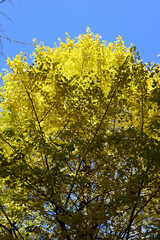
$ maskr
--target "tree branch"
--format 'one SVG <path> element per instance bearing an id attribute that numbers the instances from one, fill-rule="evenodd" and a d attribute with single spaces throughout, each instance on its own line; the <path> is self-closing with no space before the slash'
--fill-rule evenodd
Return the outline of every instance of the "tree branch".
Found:
<path id="1" fill-rule="evenodd" d="M 9 228 L 8 228 L 4 225 L 0 223 L 0 227 L 4 229 L 10 233 L 12 236 L 12 230 Z"/>
<path id="2" fill-rule="evenodd" d="M 60 211 L 62 210 L 58 207 L 55 208 L 57 222 L 58 222 L 63 232 L 64 231 L 65 231 L 67 236 L 66 235 L 67 240 L 71 240 L 70 236 L 69 236 L 66 228 L 66 224 L 61 220 L 63 219 L 59 219 L 58 215 L 62 213 L 63 215 L 63 211 Z"/>
<path id="3" fill-rule="evenodd" d="M 35 115 L 35 117 L 39 127 L 41 133 L 42 141 L 45 142 L 43 134 L 43 131 L 38 117 L 34 104 L 29 92 L 28 91 L 23 80 L 22 81 L 27 94 L 32 106 L 33 111 Z M 47 157 L 45 154 L 45 159 L 47 168 L 49 171 L 49 166 Z"/>
<path id="4" fill-rule="evenodd" d="M 158 188 L 155 192 L 150 198 L 150 199 L 146 201 L 146 202 L 136 213 L 133 219 L 134 220 L 139 213 L 143 208 L 147 206 L 147 205 L 152 199 L 153 198 L 154 198 L 159 191 L 160 189 L 160 187 L 158 187 Z"/>
<path id="5" fill-rule="evenodd" d="M 98 127 L 95 133 L 91 142 L 92 144 L 99 130 L 100 129 L 103 122 L 110 106 L 114 96 L 115 96 L 115 94 L 121 82 L 121 78 L 118 82 L 117 86 L 115 88 L 112 92 L 110 100 L 105 111 Z M 122 69 L 125 63 L 126 62 L 128 57 L 126 57 L 125 61 L 123 63 L 120 68 L 121 69 Z M 119 77 L 118 73 L 117 76 L 118 77 Z"/>
<path id="6" fill-rule="evenodd" d="M 6 1 L 7 0 L 1 0 L 0 3 L 0 4 Z"/>
<path id="7" fill-rule="evenodd" d="M 20 41 L 16 40 L 6 37 L 5 37 L 1 35 L 0 34 L 0 38 L 7 40 L 11 42 L 13 42 L 25 45 L 32 45 L 33 47 L 33 44 Z"/>
<path id="8" fill-rule="evenodd" d="M 0 134 L 0 138 L 8 145 L 13 149 L 14 149 L 15 152 L 15 148 L 3 137 L 1 133 Z"/>
<path id="9" fill-rule="evenodd" d="M 15 236 L 17 240 L 18 239 L 17 235 L 13 227 L 14 227 L 14 225 L 11 221 L 7 214 L 3 208 L 4 207 L 0 205 L 2 211 L 8 221 L 9 225 L 10 223 L 11 228 L 11 232 L 10 232 L 12 235 L 12 230 Z"/>
<path id="10" fill-rule="evenodd" d="M 65 204 L 66 206 L 70 198 L 70 196 L 74 187 L 75 181 L 76 178 L 78 174 L 83 161 L 83 158 L 80 162 L 76 172 L 76 174 L 71 187 L 66 200 Z"/>

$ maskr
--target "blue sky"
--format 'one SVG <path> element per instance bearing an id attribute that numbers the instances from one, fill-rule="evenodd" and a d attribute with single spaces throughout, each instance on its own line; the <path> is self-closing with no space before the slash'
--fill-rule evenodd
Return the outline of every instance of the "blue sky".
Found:
<path id="1" fill-rule="evenodd" d="M 53 47 L 55 41 L 58 45 L 58 36 L 65 42 L 65 32 L 68 32 L 71 37 L 72 38 L 81 34 L 85 33 L 87 26 L 90 27 L 92 32 L 100 34 L 103 40 L 113 43 L 120 34 L 128 47 L 132 42 L 137 48 L 143 61 L 146 62 L 153 61 L 156 63 L 160 63 L 160 58 L 156 57 L 160 52 L 160 0 L 89 0 L 12 0 L 14 7 L 11 4 L 9 0 L 7 1 L 0 4 L 0 11 L 4 12 L 12 19 L 13 23 L 12 23 L 5 17 L 1 15 L 0 18 L 0 23 L 1 23 L 6 35 L 10 38 L 24 42 L 31 43 L 33 38 L 37 38 L 38 42 L 42 41 L 47 46 Z M 33 46 L 23 45 L 10 42 L 6 40 L 1 40 L 3 45 L 3 50 L 6 56 L 12 58 L 21 51 L 26 51 L 28 56 L 31 54 L 34 49 Z M 6 68 L 6 59 L 0 55 L 0 72 L 2 68 Z"/>

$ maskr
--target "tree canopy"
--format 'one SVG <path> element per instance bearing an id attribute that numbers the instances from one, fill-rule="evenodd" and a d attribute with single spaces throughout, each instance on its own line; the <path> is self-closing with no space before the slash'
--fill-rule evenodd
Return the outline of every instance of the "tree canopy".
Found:
<path id="1" fill-rule="evenodd" d="M 100 35 L 94 35 L 88 27 L 86 33 L 73 39 L 67 34 L 65 44 L 60 40 L 59 46 L 52 48 L 37 43 L 36 38 L 34 42 L 35 50 L 32 55 L 32 63 L 28 64 L 26 53 L 21 53 L 12 60 L 7 60 L 10 71 L 6 70 L 2 77 L 4 84 L 0 92 L 0 232 L 1 239 L 47 239 L 82 239 L 86 240 L 99 239 L 158 239 L 160 235 L 160 212 L 159 208 L 160 190 L 159 180 L 160 166 L 160 65 L 152 63 L 143 63 L 133 44 L 128 48 L 124 45 L 122 38 L 118 37 L 116 42 L 110 43 L 101 40 Z"/>

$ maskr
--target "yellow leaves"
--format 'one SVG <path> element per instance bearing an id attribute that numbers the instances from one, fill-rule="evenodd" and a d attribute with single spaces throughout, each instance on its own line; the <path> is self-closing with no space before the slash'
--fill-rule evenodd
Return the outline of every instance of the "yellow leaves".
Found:
<path id="1" fill-rule="evenodd" d="M 89 34 L 91 33 L 91 29 L 88 27 L 87 26 L 86 33 L 90 33 Z"/>
<path id="2" fill-rule="evenodd" d="M 62 74 L 69 79 L 70 79 L 75 76 L 80 76 L 81 72 L 82 64 L 82 60 L 81 53 L 75 50 L 72 55 L 68 58 L 66 58 L 66 60 L 63 65 L 62 70 Z"/>
<path id="3" fill-rule="evenodd" d="M 38 45 L 37 44 L 37 39 L 35 38 L 34 37 L 33 42 L 34 46 Z"/>
<path id="4" fill-rule="evenodd" d="M 157 180 L 158 173 L 159 139 L 159 65 L 152 66 L 145 64 L 138 58 L 134 47 L 126 48 L 120 36 L 115 43 L 107 43 L 100 40 L 100 35 L 94 35 L 88 27 L 86 33 L 73 39 L 66 32 L 66 43 L 60 42 L 60 46 L 52 48 L 46 47 L 34 39 L 35 51 L 32 56 L 34 61 L 28 66 L 25 54 L 21 53 L 12 60 L 7 59 L 11 70 L 3 74 L 4 90 L 1 89 L 1 106 L 0 131 L 2 135 L 0 142 L 1 171 L 1 185 L 6 186 L 2 179 L 7 172 L 10 181 L 6 181 L 10 189 L 3 195 L 9 206 L 14 209 L 14 215 L 23 220 L 28 228 L 33 221 L 33 216 L 37 221 L 37 225 L 42 226 L 45 222 L 44 232 L 47 228 L 49 233 L 57 231 L 55 237 L 65 238 L 57 226 L 61 220 L 67 225 L 66 229 L 71 238 L 81 239 L 90 232 L 95 237 L 93 229 L 95 225 L 100 223 L 99 230 L 103 224 L 104 228 L 99 237 L 113 239 L 126 231 L 132 211 L 136 203 L 137 210 L 144 206 L 149 196 L 153 195 L 158 187 Z M 156 209 L 158 202 L 158 198 L 155 194 L 152 203 L 152 209 Z M 149 217 L 149 207 L 145 205 L 145 216 Z M 140 211 L 138 221 L 144 218 L 144 212 Z M 33 239 L 39 239 L 35 232 L 29 237 Z M 14 202 L 19 202 L 18 211 L 14 207 Z M 104 233 L 109 224 L 112 231 Z M 26 221 L 26 216 L 32 216 L 31 220 Z M 11 190 L 10 197 L 6 194 Z M 140 191 L 143 187 L 143 196 Z M 17 184 L 12 186 L 12 181 Z M 150 142 L 154 138 L 155 143 Z M 79 216 L 83 217 L 78 221 Z M 13 201 L 8 201 L 9 197 Z M 134 229 L 138 229 L 135 224 Z M 152 165 L 148 168 L 151 161 Z"/>
<path id="5" fill-rule="evenodd" d="M 12 61 L 9 57 L 7 60 L 7 63 L 10 68 L 13 72 L 20 71 L 27 71 L 28 67 L 28 63 L 26 62 L 27 58 L 26 60 L 26 54 L 22 54 L 24 53 L 22 51 L 18 56 L 17 54 L 13 60 Z"/>
<path id="6" fill-rule="evenodd" d="M 86 28 L 86 34 L 77 36 L 77 38 L 71 39 L 68 33 L 66 33 L 66 43 L 60 42 L 60 46 L 53 48 L 45 47 L 42 43 L 38 45 L 36 39 L 33 40 L 35 48 L 35 52 L 31 55 L 34 57 L 32 66 L 28 66 L 26 56 L 21 53 L 12 60 L 8 59 L 8 64 L 12 72 L 8 73 L 6 72 L 3 78 L 7 95 L 4 92 L 5 100 L 4 106 L 13 111 L 15 115 L 22 115 L 27 117 L 27 112 L 30 111 L 31 118 L 35 118 L 32 105 L 34 105 L 39 119 L 45 117 L 42 125 L 45 126 L 45 120 L 47 126 L 51 126 L 60 117 L 66 114 L 64 118 L 68 119 L 70 114 L 76 108 L 80 110 L 79 115 L 85 117 L 86 125 L 88 124 L 87 114 L 92 111 L 93 119 L 89 119 L 90 123 L 96 121 L 102 114 L 101 106 L 106 106 L 110 103 L 111 110 L 114 105 L 115 111 L 110 111 L 110 119 L 117 113 L 123 118 L 128 111 L 132 111 L 132 123 L 138 121 L 137 113 L 140 113 L 141 99 L 140 82 L 143 77 L 147 79 L 146 82 L 149 92 L 152 93 L 153 78 L 148 76 L 148 74 L 144 77 L 147 65 L 143 65 L 141 61 L 133 60 L 135 51 L 130 48 L 126 48 L 121 36 L 118 37 L 116 42 L 107 44 L 103 41 L 100 41 L 100 36 L 93 34 L 89 28 Z M 122 121 L 119 124 L 117 118 L 117 126 L 120 126 Z M 71 121 L 77 121 L 75 116 Z M 54 126 L 56 130 L 60 123 Z M 95 113 L 96 109 L 100 109 Z M 127 116 L 125 119 L 131 118 Z M 145 114 L 148 115 L 145 109 Z M 123 110 L 123 113 L 119 113 Z"/>

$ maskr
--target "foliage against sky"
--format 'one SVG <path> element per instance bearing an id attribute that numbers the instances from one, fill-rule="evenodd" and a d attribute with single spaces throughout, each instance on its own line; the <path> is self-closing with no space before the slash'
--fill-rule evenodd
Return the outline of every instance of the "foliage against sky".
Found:
<path id="1" fill-rule="evenodd" d="M 159 208 L 160 191 L 159 180 L 160 140 L 159 135 L 160 117 L 159 113 L 160 81 L 160 70 L 158 65 L 143 63 L 138 55 L 134 46 L 126 48 L 121 37 L 118 37 L 116 42 L 107 44 L 98 35 L 94 35 L 87 27 L 87 33 L 72 40 L 66 32 L 66 43 L 60 42 L 60 47 L 48 48 L 34 40 L 35 50 L 32 55 L 32 64 L 27 64 L 27 56 L 21 53 L 12 60 L 8 59 L 10 71 L 6 71 L 3 77 L 4 86 L 1 90 L 0 148 L 0 188 L 1 198 L 0 227 L 2 236 L 17 239 L 142 239 L 156 239 L 158 234 L 160 215 Z"/>
<path id="2" fill-rule="evenodd" d="M 36 37 L 38 42 L 43 41 L 44 45 L 52 47 L 54 42 L 57 42 L 58 37 L 61 37 L 65 41 L 64 33 L 69 32 L 72 38 L 80 33 L 85 33 L 86 27 L 89 26 L 93 32 L 101 34 L 103 39 L 109 42 L 114 42 L 117 36 L 122 35 L 125 45 L 129 47 L 131 43 L 134 43 L 141 55 L 142 60 L 147 62 L 152 61 L 159 64 L 159 59 L 157 56 L 160 52 L 159 44 L 160 34 L 159 28 L 160 18 L 160 0 L 149 1 L 151 0 L 116 0 L 112 1 L 106 0 L 59 0 L 48 0 L 45 5 L 44 1 L 34 0 L 12 0 L 13 6 L 10 0 L 7 0 L 0 5 L 0 10 L 7 14 L 13 22 L 2 16 L 0 16 L 0 23 L 3 25 L 4 35 L 14 40 L 28 43 L 32 43 L 32 39 Z M 2 39 L 3 51 L 4 55 L 11 58 L 21 51 L 26 51 L 28 56 L 33 52 L 34 48 L 32 45 L 18 44 Z M 0 72 L 3 68 L 7 68 L 6 59 L 1 57 L 0 62 Z"/>

